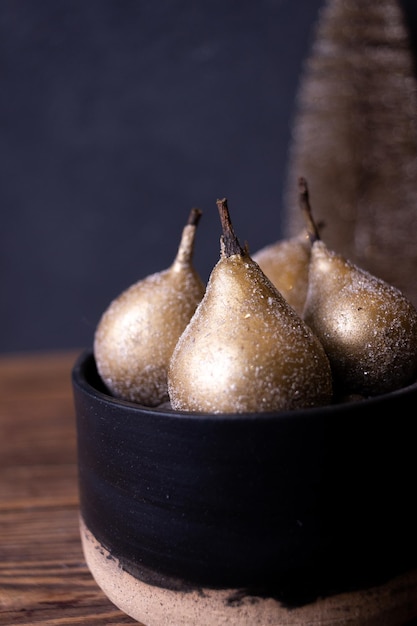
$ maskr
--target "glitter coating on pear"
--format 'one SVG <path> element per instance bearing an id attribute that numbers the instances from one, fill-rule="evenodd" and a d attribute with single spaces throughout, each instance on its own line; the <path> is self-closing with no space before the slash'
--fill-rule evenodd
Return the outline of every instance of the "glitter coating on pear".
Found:
<path id="1" fill-rule="evenodd" d="M 308 273 L 311 245 L 308 235 L 304 232 L 289 239 L 284 239 L 268 245 L 251 255 L 253 260 L 257 262 L 262 270 L 284 297 L 300 316 L 303 312 L 308 283 Z"/>
<path id="2" fill-rule="evenodd" d="M 96 329 L 94 341 L 94 353 L 99 374 L 112 394 L 116 397 L 149 406 L 156 406 L 168 400 L 167 375 L 169 360 L 176 343 L 204 294 L 205 286 L 192 264 L 193 251 L 196 229 L 200 213 L 191 212 L 189 223 L 184 227 L 176 258 L 169 268 L 146 277 L 131 286 L 112 301 L 102 316 Z"/>
<path id="3" fill-rule="evenodd" d="M 168 385 L 172 408 L 180 410 L 215 413 L 239 413 L 289 410 L 328 404 L 332 398 L 332 386 L 330 365 L 320 342 L 247 253 L 228 256 L 223 254 L 211 273 L 204 297 L 177 344 L 172 356 L 168 376 Z"/>
<path id="4" fill-rule="evenodd" d="M 330 360 L 336 387 L 343 393 L 356 393 L 364 395 L 377 395 L 395 390 L 415 381 L 417 377 L 417 311 L 404 294 L 393 286 L 363 270 L 328 248 L 321 240 L 313 242 L 310 262 L 309 285 L 303 317 L 321 341 Z"/>

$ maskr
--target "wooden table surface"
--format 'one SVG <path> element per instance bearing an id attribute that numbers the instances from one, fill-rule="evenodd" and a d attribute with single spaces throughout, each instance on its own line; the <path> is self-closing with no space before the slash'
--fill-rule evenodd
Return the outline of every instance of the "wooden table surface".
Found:
<path id="1" fill-rule="evenodd" d="M 79 624 L 90 626 L 137 624 L 134 620 L 119 611 L 104 595 L 94 581 L 85 563 L 79 538 L 75 416 L 71 389 L 71 368 L 80 352 L 46 354 L 8 355 L 0 356 L 0 622 L 1 626 L 38 624 L 49 626 Z"/>

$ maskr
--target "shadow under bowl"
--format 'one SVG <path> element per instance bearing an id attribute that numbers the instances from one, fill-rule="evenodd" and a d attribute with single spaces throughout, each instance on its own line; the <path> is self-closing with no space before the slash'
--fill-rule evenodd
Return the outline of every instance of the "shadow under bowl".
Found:
<path id="1" fill-rule="evenodd" d="M 277 413 L 243 414 L 196 414 L 149 408 L 111 397 L 99 377 L 92 351 L 86 351 L 77 359 L 72 376 L 77 423 L 81 534 L 87 563 L 98 584 L 118 607 L 146 625 L 176 624 L 304 624 L 317 615 L 327 615 L 325 624 L 402 624 L 417 615 L 417 559 L 415 491 L 417 464 L 414 428 L 417 399 L 417 384 L 372 399 L 311 409 Z M 368 621 L 353 618 L 351 604 L 367 604 Z M 396 621 L 381 621 L 381 611 L 390 613 Z"/>

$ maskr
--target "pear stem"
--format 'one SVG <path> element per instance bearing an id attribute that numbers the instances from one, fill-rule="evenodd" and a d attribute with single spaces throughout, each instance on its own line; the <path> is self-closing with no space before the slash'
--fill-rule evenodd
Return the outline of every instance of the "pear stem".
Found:
<path id="1" fill-rule="evenodd" d="M 244 257 L 245 251 L 241 246 L 233 228 L 228 208 L 227 199 L 225 198 L 216 201 L 219 212 L 223 232 L 222 239 L 222 254 L 227 257 L 234 255 L 240 255 Z"/>
<path id="2" fill-rule="evenodd" d="M 300 177 L 298 182 L 299 184 L 299 202 L 304 218 L 306 222 L 306 228 L 309 239 L 312 244 L 316 241 L 321 240 L 318 228 L 313 218 L 311 207 L 309 199 L 309 194 L 307 182 L 304 177 Z"/>
<path id="3" fill-rule="evenodd" d="M 190 212 L 187 224 L 193 226 L 197 226 L 202 214 L 201 210 L 197 208 L 192 208 Z"/>
<path id="4" fill-rule="evenodd" d="M 197 226 L 200 220 L 202 212 L 199 208 L 192 208 L 189 215 L 188 220 L 183 229 L 181 239 L 173 265 L 176 270 L 184 266 L 188 266 L 191 262 L 194 254 L 194 248 Z"/>

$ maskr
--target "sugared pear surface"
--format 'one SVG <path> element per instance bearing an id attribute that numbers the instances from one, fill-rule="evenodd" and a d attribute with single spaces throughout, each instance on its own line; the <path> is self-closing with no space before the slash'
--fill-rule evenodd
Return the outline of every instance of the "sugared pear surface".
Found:
<path id="1" fill-rule="evenodd" d="M 355 393 L 365 395 L 379 395 L 402 387 L 417 380 L 417 311 L 404 294 L 393 286 L 363 270 L 328 248 L 322 241 L 318 240 L 312 244 L 309 277 L 309 285 L 303 317 L 321 341 L 330 360 L 336 387 L 343 393 Z"/>
<path id="2" fill-rule="evenodd" d="M 229 246 L 234 233 L 226 232 L 224 223 L 220 259 L 211 272 L 204 297 L 177 343 L 171 359 L 168 376 L 168 386 L 172 408 L 177 410 L 216 413 L 233 413 L 283 411 L 329 404 L 332 399 L 332 381 L 329 361 L 319 340 L 274 286 L 246 251 L 236 245 Z M 222 205 L 223 209 L 227 207 L 225 199 Z"/>
<path id="3" fill-rule="evenodd" d="M 113 395 L 119 398 L 150 406 L 156 406 L 168 400 L 167 375 L 169 360 L 179 337 L 189 321 L 204 294 L 205 286 L 195 269 L 192 262 L 197 224 L 202 213 L 194 208 L 183 230 L 176 257 L 169 268 L 146 277 L 131 286 L 112 301 L 102 316 L 96 329 L 94 341 L 94 354 L 99 374 Z"/>
<path id="4" fill-rule="evenodd" d="M 319 338 L 326 351 L 331 364 L 336 398 L 352 395 L 372 396 L 390 392 L 415 381 L 417 377 L 417 310 L 404 294 L 397 288 L 359 267 L 340 254 L 328 248 L 321 239 L 312 214 L 307 183 L 304 177 L 299 177 L 299 201 L 312 247 L 310 260 L 308 286 L 303 318 Z"/>
<path id="5" fill-rule="evenodd" d="M 308 279 L 308 270 L 311 248 L 311 244 L 306 233 L 302 231 L 299 235 L 286 239 L 280 240 L 264 247 L 252 254 L 252 259 L 258 263 L 262 270 L 298 314 L 302 316 L 307 291 Z"/>

